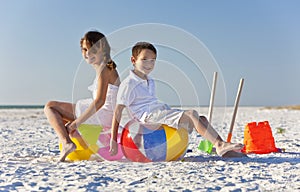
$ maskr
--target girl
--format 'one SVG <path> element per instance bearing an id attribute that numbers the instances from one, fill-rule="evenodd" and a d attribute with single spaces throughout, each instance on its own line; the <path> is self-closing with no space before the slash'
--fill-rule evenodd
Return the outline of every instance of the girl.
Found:
<path id="1" fill-rule="evenodd" d="M 89 88 L 94 98 L 90 99 L 79 100 L 76 104 L 56 101 L 50 101 L 45 106 L 44 111 L 50 124 L 54 129 L 58 136 L 62 145 L 62 148 L 59 160 L 63 162 L 68 154 L 76 149 L 76 145 L 71 140 L 69 135 L 74 134 L 79 125 L 85 122 L 93 122 L 101 125 L 104 127 L 111 127 L 113 113 L 116 101 L 116 96 L 120 82 L 118 73 L 116 69 L 116 65 L 110 56 L 110 47 L 105 36 L 101 33 L 96 31 L 88 31 L 80 41 L 81 50 L 83 57 L 87 63 L 93 66 L 96 72 L 96 77 L 93 84 Z"/>

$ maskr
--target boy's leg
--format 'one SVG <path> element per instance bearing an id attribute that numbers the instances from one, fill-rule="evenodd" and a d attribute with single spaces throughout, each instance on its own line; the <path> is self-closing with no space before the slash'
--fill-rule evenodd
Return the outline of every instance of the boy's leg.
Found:
<path id="1" fill-rule="evenodd" d="M 222 157 L 246 157 L 248 156 L 244 154 L 239 152 L 231 151 L 226 152 L 223 156 L 222 154 Z M 203 126 L 207 127 L 209 124 L 209 123 L 206 117 L 204 116 L 199 116 L 199 121 L 202 122 Z"/>
<path id="2" fill-rule="evenodd" d="M 64 161 L 67 155 L 76 149 L 76 145 L 72 142 L 69 136 L 69 134 L 65 126 L 65 121 L 71 121 L 75 120 L 74 109 L 75 105 L 70 103 L 58 102 L 54 101 L 50 101 L 45 105 L 44 110 L 46 116 L 50 124 L 54 129 L 58 136 L 62 144 L 62 148 L 61 155 L 59 161 Z"/>
<path id="3" fill-rule="evenodd" d="M 209 123 L 206 117 L 204 116 L 199 116 L 199 120 L 203 125 L 203 126 L 207 127 L 209 124 Z"/>
<path id="4" fill-rule="evenodd" d="M 205 117 L 199 117 L 197 112 L 193 110 L 189 110 L 184 112 L 180 120 L 180 124 L 183 124 L 188 123 L 193 125 L 199 134 L 207 139 L 212 143 L 213 143 L 216 148 L 216 151 L 219 156 L 223 156 L 228 155 L 227 152 L 235 150 L 240 150 L 243 146 L 242 144 L 238 144 L 228 143 L 222 140 L 222 139 L 219 135 L 208 122 Z"/>
<path id="5" fill-rule="evenodd" d="M 195 128 L 199 134 L 207 139 L 214 144 L 217 142 L 215 141 L 223 141 L 222 139 L 215 130 L 211 127 L 205 117 L 199 117 L 197 112 L 193 110 L 189 110 L 184 112 L 179 122 L 182 125 L 187 125 L 188 123 L 189 127 L 191 127 Z"/>

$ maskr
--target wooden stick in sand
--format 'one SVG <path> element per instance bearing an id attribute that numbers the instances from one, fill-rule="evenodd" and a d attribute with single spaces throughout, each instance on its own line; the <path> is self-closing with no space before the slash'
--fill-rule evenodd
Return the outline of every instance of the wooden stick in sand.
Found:
<path id="1" fill-rule="evenodd" d="M 211 125 L 212 118 L 212 114 L 214 102 L 215 93 L 216 87 L 217 77 L 218 73 L 216 72 L 214 72 L 213 81 L 212 89 L 211 93 L 210 102 L 208 116 L 208 121 Z"/>
<path id="2" fill-rule="evenodd" d="M 232 133 L 235 121 L 236 116 L 239 103 L 241 93 L 244 81 L 243 77 L 242 79 L 241 77 L 238 90 L 234 106 L 234 110 L 231 123 L 230 128 L 227 139 L 227 142 L 231 142 Z"/>
<path id="3" fill-rule="evenodd" d="M 212 115 L 214 99 L 216 87 L 217 77 L 217 72 L 214 72 L 213 82 L 212 87 L 210 101 L 209 109 L 208 114 L 208 125 L 207 129 L 210 129 L 210 125 L 212 120 Z M 211 153 L 213 149 L 213 145 L 210 141 L 206 140 L 202 140 L 199 144 L 198 149 L 199 149 L 210 154 Z"/>

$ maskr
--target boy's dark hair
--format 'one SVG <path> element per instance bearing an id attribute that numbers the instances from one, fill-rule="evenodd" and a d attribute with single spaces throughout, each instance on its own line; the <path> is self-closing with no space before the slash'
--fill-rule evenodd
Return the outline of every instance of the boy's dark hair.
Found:
<path id="1" fill-rule="evenodd" d="M 133 46 L 132 51 L 132 55 L 134 58 L 138 58 L 137 57 L 140 53 L 142 50 L 147 49 L 148 49 L 154 52 L 156 56 L 157 52 L 157 51 L 155 47 L 151 43 L 145 42 L 138 42 Z"/>

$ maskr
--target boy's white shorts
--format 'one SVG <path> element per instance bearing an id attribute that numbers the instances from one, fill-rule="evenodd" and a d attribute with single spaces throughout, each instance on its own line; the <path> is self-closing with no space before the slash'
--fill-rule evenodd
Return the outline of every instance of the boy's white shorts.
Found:
<path id="1" fill-rule="evenodd" d="M 146 116 L 144 120 L 145 123 L 154 124 L 165 124 L 171 127 L 178 129 L 179 127 L 179 121 L 185 111 L 178 109 L 173 109 L 167 108 L 169 109 L 159 109 L 154 111 Z"/>

